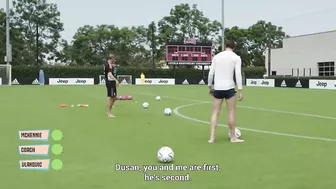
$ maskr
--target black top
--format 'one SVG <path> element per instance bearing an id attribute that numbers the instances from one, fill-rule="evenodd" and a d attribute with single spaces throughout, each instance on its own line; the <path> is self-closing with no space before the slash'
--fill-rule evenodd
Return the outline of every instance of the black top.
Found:
<path id="1" fill-rule="evenodd" d="M 109 83 L 114 82 L 116 81 L 114 80 L 109 80 L 108 77 L 108 73 L 111 72 L 114 77 L 116 77 L 114 69 L 115 69 L 113 66 L 107 63 L 105 63 L 104 68 L 104 72 L 106 84 L 108 81 Z"/>

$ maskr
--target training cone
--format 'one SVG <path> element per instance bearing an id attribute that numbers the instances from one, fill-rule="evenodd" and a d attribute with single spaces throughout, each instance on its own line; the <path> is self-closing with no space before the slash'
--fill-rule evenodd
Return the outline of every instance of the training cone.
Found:
<path id="1" fill-rule="evenodd" d="M 60 106 L 63 107 L 67 107 L 67 105 L 62 103 Z"/>
<path id="2" fill-rule="evenodd" d="M 80 104 L 80 107 L 88 107 L 90 105 L 86 104 Z"/>

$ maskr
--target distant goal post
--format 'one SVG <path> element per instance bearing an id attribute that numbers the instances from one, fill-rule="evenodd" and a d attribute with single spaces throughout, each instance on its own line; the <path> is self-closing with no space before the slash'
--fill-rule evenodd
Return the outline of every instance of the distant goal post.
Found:
<path id="1" fill-rule="evenodd" d="M 120 84 L 123 85 L 132 85 L 132 75 L 118 75 L 117 78 Z M 99 75 L 99 85 L 104 85 L 106 83 L 105 78 L 105 76 L 103 75 Z"/>

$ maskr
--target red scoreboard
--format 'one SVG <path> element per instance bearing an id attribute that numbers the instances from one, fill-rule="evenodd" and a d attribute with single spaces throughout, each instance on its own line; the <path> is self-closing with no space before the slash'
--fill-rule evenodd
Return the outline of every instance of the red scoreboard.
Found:
<path id="1" fill-rule="evenodd" d="M 212 43 L 198 43 L 196 39 L 191 39 L 187 38 L 182 42 L 168 42 L 166 45 L 166 56 L 167 64 L 170 65 L 211 65 L 212 57 Z"/>

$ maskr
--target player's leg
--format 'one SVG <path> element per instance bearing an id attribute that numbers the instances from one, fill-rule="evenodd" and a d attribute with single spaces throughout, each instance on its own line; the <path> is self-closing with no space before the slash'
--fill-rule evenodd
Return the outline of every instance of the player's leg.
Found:
<path id="1" fill-rule="evenodd" d="M 111 98 L 112 94 L 111 91 L 112 93 L 111 87 L 112 87 L 110 83 L 106 83 L 107 96 L 106 107 L 106 113 L 109 118 L 112 114 L 111 112 L 112 106 L 111 108 L 112 103 L 112 99 Z"/>
<path id="2" fill-rule="evenodd" d="M 112 93 L 111 97 L 112 101 L 111 102 L 111 110 L 113 108 L 115 103 L 117 99 L 117 88 L 116 83 L 113 83 L 112 86 L 112 90 L 111 95 Z"/>
<path id="3" fill-rule="evenodd" d="M 112 114 L 112 108 L 113 104 L 112 106 L 113 102 L 112 97 L 107 97 L 107 116 L 110 117 L 114 117 Z"/>
<path id="4" fill-rule="evenodd" d="M 226 99 L 226 103 L 228 112 L 228 123 L 230 130 L 230 134 L 231 138 L 230 141 L 233 142 L 244 142 L 244 140 L 238 139 L 236 136 L 235 130 L 236 128 L 235 114 L 236 112 L 236 93 L 234 89 L 230 89 L 232 90 L 228 90 L 225 99 Z"/>
<path id="5" fill-rule="evenodd" d="M 107 102 L 106 106 L 107 110 L 107 116 L 110 117 L 115 117 L 112 113 L 112 108 L 114 103 L 116 99 L 116 90 L 113 88 L 117 88 L 113 86 L 113 83 L 108 83 L 106 84 L 107 92 Z"/>
<path id="6" fill-rule="evenodd" d="M 210 137 L 208 141 L 209 143 L 213 143 L 215 140 L 215 131 L 218 123 L 218 119 L 221 109 L 224 97 L 222 97 L 221 91 L 214 91 L 213 94 L 213 98 L 212 111 L 210 127 Z"/>

